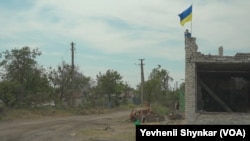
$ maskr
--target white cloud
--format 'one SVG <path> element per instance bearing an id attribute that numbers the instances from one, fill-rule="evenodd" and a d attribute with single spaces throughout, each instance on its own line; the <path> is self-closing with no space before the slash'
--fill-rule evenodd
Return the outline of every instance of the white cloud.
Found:
<path id="1" fill-rule="evenodd" d="M 44 1 L 36 1 L 27 7 L 18 10 L 18 12 L 13 9 L 1 8 L 1 12 L 0 19 L 6 19 L 0 22 L 2 29 L 0 33 L 1 46 L 8 48 L 18 46 L 25 46 L 38 47 L 44 52 L 43 54 L 47 56 L 60 57 L 55 61 L 60 61 L 65 54 L 65 50 L 69 49 L 71 40 L 77 43 L 76 47 L 86 49 L 79 56 L 82 60 L 91 61 L 98 63 L 98 59 L 114 63 L 119 68 L 120 64 L 120 60 L 131 61 L 123 57 L 117 57 L 115 62 L 109 61 L 114 58 L 108 58 L 114 54 L 121 54 L 135 57 L 137 59 L 144 57 L 148 59 L 159 59 L 158 62 L 179 62 L 184 61 L 184 42 L 183 33 L 185 28 L 190 28 L 190 23 L 181 28 L 179 21 L 178 14 L 190 5 L 189 1 L 159 0 L 149 0 L 145 1 L 133 0 L 128 0 L 124 1 L 118 0 L 75 0 L 71 1 L 65 0 L 54 0 Z M 194 1 L 193 10 L 193 19 L 192 26 L 193 36 L 197 37 L 197 41 L 200 51 L 205 53 L 216 52 L 219 46 L 223 44 L 225 53 L 249 51 L 249 39 L 250 29 L 248 25 L 250 21 L 248 17 L 250 1 L 244 0 L 239 2 L 234 0 L 222 1 L 212 0 L 210 1 Z M 100 70 L 105 70 L 106 67 L 99 67 L 98 64 L 88 64 L 89 66 L 82 64 L 82 68 L 86 72 L 90 69 L 92 77 Z M 121 73 L 127 75 L 123 78 L 131 80 L 135 72 L 125 71 L 121 69 Z M 177 70 L 172 73 L 177 79 L 184 70 L 179 70 L 178 67 L 171 70 Z M 92 53 L 98 51 L 96 54 L 88 54 L 87 50 Z M 107 67 L 114 67 L 108 65 Z M 180 66 L 181 64 L 175 64 Z"/>
<path id="2" fill-rule="evenodd" d="M 194 11 L 193 26 L 194 32 L 199 41 L 199 37 L 202 41 L 210 42 L 211 48 L 216 47 L 215 49 L 221 45 L 225 46 L 224 50 L 230 50 L 235 49 L 235 51 L 247 51 L 247 46 L 249 46 L 248 37 L 250 32 L 250 28 L 248 27 L 248 23 L 250 22 L 249 18 L 247 18 L 250 11 L 247 7 L 250 3 L 250 1 L 245 0 L 239 2 L 234 1 L 220 2 L 214 1 L 210 2 L 205 5 L 201 5 L 196 7 Z M 210 48 L 207 45 L 206 48 Z"/>

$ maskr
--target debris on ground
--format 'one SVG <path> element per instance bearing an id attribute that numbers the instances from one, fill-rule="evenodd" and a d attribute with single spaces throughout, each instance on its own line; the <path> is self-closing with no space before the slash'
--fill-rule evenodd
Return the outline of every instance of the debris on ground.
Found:
<path id="1" fill-rule="evenodd" d="M 106 126 L 103 130 L 109 131 L 113 131 L 115 129 L 111 128 L 107 123 Z"/>
<path id="2" fill-rule="evenodd" d="M 172 120 L 183 120 L 184 119 L 183 115 L 182 115 L 178 113 L 170 113 L 168 116 L 169 119 Z"/>
<path id="3" fill-rule="evenodd" d="M 144 107 L 140 108 L 136 108 L 131 111 L 130 116 L 130 121 L 135 122 L 139 120 L 139 121 L 143 123 L 146 122 L 157 122 L 164 121 L 165 119 L 165 117 L 164 116 L 159 114 L 152 111 L 150 107 Z"/>

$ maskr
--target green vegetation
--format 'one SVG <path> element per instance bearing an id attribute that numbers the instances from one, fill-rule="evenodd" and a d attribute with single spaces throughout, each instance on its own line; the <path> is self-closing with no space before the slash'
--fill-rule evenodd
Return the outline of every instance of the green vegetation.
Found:
<path id="1" fill-rule="evenodd" d="M 74 107 L 59 107 L 61 108 L 49 106 L 44 107 L 28 108 L 5 108 L 4 113 L 3 111 L 0 115 L 0 121 L 3 120 L 9 120 L 24 119 L 28 119 L 44 117 L 58 117 L 65 116 L 84 115 L 97 114 L 101 114 L 119 111 L 126 110 L 130 110 L 135 107 L 137 107 L 137 105 L 131 104 L 127 104 L 125 105 L 121 105 L 121 106 L 110 109 L 108 108 L 102 109 L 104 108 L 94 108 Z"/>
<path id="2" fill-rule="evenodd" d="M 72 66 L 64 62 L 63 62 L 55 68 L 51 67 L 45 68 L 36 61 L 36 58 L 43 54 L 37 49 L 32 49 L 29 47 L 24 47 L 20 49 L 7 50 L 1 53 L 0 54 L 0 100 L 4 102 L 4 107 L 0 107 L 0 119 L 24 118 L 45 116 L 58 115 L 62 114 L 65 115 L 101 113 L 108 111 L 133 108 L 137 106 L 151 106 L 154 111 L 162 114 L 166 114 L 174 110 L 175 103 L 178 102 L 179 98 L 178 91 L 184 91 L 184 82 L 181 87 L 174 90 L 170 88 L 170 83 L 173 79 L 168 71 L 159 65 L 153 69 L 144 85 L 144 97 L 143 104 L 141 104 L 139 99 L 141 92 L 142 85 L 139 83 L 136 89 L 131 88 L 127 83 L 123 81 L 123 77 L 117 71 L 110 69 L 105 72 L 97 74 L 95 79 L 84 75 L 79 70 L 78 66 Z M 52 107 L 44 106 L 49 103 Z"/>

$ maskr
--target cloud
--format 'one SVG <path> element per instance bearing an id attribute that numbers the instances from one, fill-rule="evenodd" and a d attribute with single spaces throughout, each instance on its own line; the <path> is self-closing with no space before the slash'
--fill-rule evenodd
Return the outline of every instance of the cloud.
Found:
<path id="1" fill-rule="evenodd" d="M 76 63 L 79 63 L 84 72 L 94 77 L 98 71 L 104 71 L 108 68 L 114 68 L 126 76 L 123 78 L 134 81 L 130 83 L 135 83 L 134 70 L 132 69 L 139 58 L 146 58 L 146 60 L 155 60 L 148 64 L 152 69 L 156 64 L 164 64 L 172 66 L 169 70 L 173 71 L 173 76 L 177 81 L 181 73 L 184 75 L 183 63 L 185 54 L 183 33 L 185 29 L 191 27 L 189 22 L 185 27 L 180 27 L 178 14 L 180 13 L 190 5 L 189 1 L 183 1 L 149 0 L 145 1 L 133 0 L 122 1 L 118 0 L 76 0 L 70 1 L 66 0 L 34 1 L 23 1 L 23 4 L 16 0 L 13 2 L 1 2 L 0 8 L 1 12 L 0 19 L 6 19 L 0 22 L 2 29 L 0 33 L 1 49 L 7 49 L 19 46 L 25 46 L 38 47 L 42 50 L 41 63 L 52 65 L 60 64 L 62 59 L 70 62 L 70 43 L 75 41 L 77 50 L 76 59 Z M 233 0 L 223 1 L 212 0 L 210 1 L 193 1 L 193 10 L 192 33 L 197 39 L 197 43 L 200 51 L 206 54 L 211 53 L 216 53 L 219 46 L 223 45 L 225 54 L 233 55 L 237 52 L 249 52 L 249 39 L 250 29 L 248 25 L 250 21 L 248 17 L 250 1 L 244 0 L 239 2 Z M 49 56 L 53 58 L 52 61 L 48 61 Z M 123 68 L 124 64 L 128 66 L 126 70 Z M 149 72 L 152 70 L 144 70 Z"/>
<path id="2" fill-rule="evenodd" d="M 223 45 L 225 51 L 229 50 L 240 51 L 248 51 L 249 45 L 247 37 L 248 37 L 250 32 L 250 28 L 248 28 L 248 24 L 250 21 L 247 17 L 250 10 L 245 6 L 250 4 L 250 2 L 246 0 L 240 2 L 232 1 L 219 1 L 221 2 L 214 1 L 210 1 L 203 5 L 196 6 L 194 11 L 193 26 L 194 32 L 198 39 L 204 42 L 201 46 L 208 44 L 205 48 L 210 48 L 217 49 L 221 45 Z M 206 51 L 205 49 L 202 50 Z"/>
<path id="3" fill-rule="evenodd" d="M 132 48 L 134 49 L 139 48 L 146 45 L 152 44 L 152 45 L 158 42 L 155 37 L 158 35 L 159 31 L 164 31 L 161 26 L 166 24 L 169 21 L 166 15 L 166 22 L 159 22 L 159 20 L 162 21 L 163 14 L 153 14 L 159 12 L 156 8 L 150 9 L 152 1 L 148 3 L 135 1 L 137 2 L 131 1 L 125 2 L 109 1 L 109 3 L 101 1 L 95 1 L 91 2 L 87 1 L 83 1 L 74 3 L 67 1 L 62 1 L 60 5 L 54 2 L 44 4 L 44 2 L 39 3 L 37 7 L 42 7 L 41 5 L 54 8 L 40 8 L 40 11 L 44 11 L 44 9 L 48 9 L 52 13 L 58 13 L 57 17 L 55 18 L 57 22 L 56 24 L 52 22 L 45 25 L 50 31 L 54 31 L 63 35 L 63 33 L 76 38 L 82 40 L 86 42 L 93 47 L 104 51 L 111 52 L 121 52 L 129 50 Z M 155 6 L 162 5 L 160 2 L 154 4 Z M 47 14 L 49 20 L 51 17 Z"/>

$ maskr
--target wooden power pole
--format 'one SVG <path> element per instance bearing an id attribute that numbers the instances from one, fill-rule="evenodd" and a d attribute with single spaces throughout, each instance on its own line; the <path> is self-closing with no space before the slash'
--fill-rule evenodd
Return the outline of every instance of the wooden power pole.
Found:
<path id="1" fill-rule="evenodd" d="M 141 72 L 141 104 L 143 105 L 144 89 L 144 75 L 143 64 L 144 66 L 143 61 L 146 59 L 138 59 L 140 60 Z"/>
<path id="2" fill-rule="evenodd" d="M 72 63 L 71 65 L 72 69 L 72 73 L 74 70 L 74 54 L 75 46 L 74 48 L 75 43 L 72 42 L 71 44 L 71 48 L 72 58 Z"/>
<path id="3" fill-rule="evenodd" d="M 71 95 L 71 99 L 70 103 L 71 101 L 71 106 L 73 106 L 75 102 L 73 95 L 74 91 L 73 93 L 74 81 L 74 74 L 75 76 L 74 71 L 74 66 L 75 68 L 74 63 L 74 52 L 75 48 L 74 45 L 75 45 L 72 41 L 71 46 L 71 55 L 72 59 L 71 57 L 72 62 L 71 67 L 71 85 L 72 91 Z"/>

